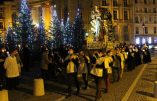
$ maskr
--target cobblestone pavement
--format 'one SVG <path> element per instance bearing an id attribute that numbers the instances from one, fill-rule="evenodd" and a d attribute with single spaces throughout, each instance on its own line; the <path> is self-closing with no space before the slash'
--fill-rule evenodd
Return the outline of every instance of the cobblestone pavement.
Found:
<path id="1" fill-rule="evenodd" d="M 123 78 L 118 82 L 111 84 L 110 88 L 109 93 L 103 93 L 102 98 L 101 97 L 100 101 L 121 101 L 122 98 L 125 94 L 136 77 L 137 75 L 140 71 L 143 66 L 143 65 L 136 67 L 136 69 L 132 71 L 128 72 L 125 72 Z M 94 101 L 95 94 L 95 90 L 94 88 L 95 84 L 93 83 L 89 85 L 93 88 L 89 88 L 88 90 L 84 91 L 82 90 L 80 95 L 79 97 L 73 96 L 66 99 L 63 101 Z M 105 88 L 105 84 L 103 82 L 103 89 Z"/>
<path id="2" fill-rule="evenodd" d="M 41 97 L 37 97 L 33 96 L 33 78 L 29 77 L 25 77 L 20 81 L 22 81 L 18 89 L 18 90 L 9 91 L 9 101 L 62 101 L 94 101 L 95 95 L 95 84 L 90 79 L 89 88 L 86 90 L 81 89 L 80 95 L 78 96 L 72 95 L 72 96 L 67 98 L 66 95 L 67 95 L 66 90 L 67 86 L 65 84 L 66 81 L 61 79 L 62 80 L 59 80 L 56 78 L 57 81 L 61 81 L 63 82 L 50 81 L 46 81 L 45 84 L 45 90 L 46 94 L 45 95 Z M 153 63 L 148 64 L 137 84 L 134 89 L 130 96 L 128 101 L 155 101 L 157 100 L 153 98 L 153 90 L 155 78 L 155 73 L 157 73 L 157 58 L 154 58 L 156 59 L 151 62 Z M 103 91 L 102 99 L 101 97 L 100 101 L 121 101 L 123 97 L 126 93 L 144 66 L 144 64 L 141 65 L 135 68 L 135 70 L 127 72 L 124 72 L 123 78 L 118 82 L 114 83 L 113 82 L 110 86 L 109 93 L 104 93 Z M 105 85 L 103 82 L 103 90 L 105 86 Z"/>
<path id="3" fill-rule="evenodd" d="M 157 78 L 157 58 L 154 58 L 152 62 L 149 64 L 148 65 L 142 75 L 134 89 L 131 95 L 132 96 L 130 96 L 128 101 L 157 101 L 157 99 L 154 98 L 154 83 L 157 79 L 156 76 Z"/>

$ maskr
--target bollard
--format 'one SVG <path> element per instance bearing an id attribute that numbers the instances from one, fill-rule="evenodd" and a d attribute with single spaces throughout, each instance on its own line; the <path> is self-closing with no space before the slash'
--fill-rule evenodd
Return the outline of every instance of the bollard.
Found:
<path id="1" fill-rule="evenodd" d="M 154 84 L 154 97 L 157 98 L 157 81 L 155 81 Z"/>
<path id="2" fill-rule="evenodd" d="M 8 98 L 8 90 L 1 90 L 0 93 L 0 101 L 9 101 Z"/>
<path id="3" fill-rule="evenodd" d="M 40 79 L 34 79 L 34 95 L 37 96 L 43 96 L 45 94 L 44 87 L 44 82 L 42 78 L 38 78 Z"/>

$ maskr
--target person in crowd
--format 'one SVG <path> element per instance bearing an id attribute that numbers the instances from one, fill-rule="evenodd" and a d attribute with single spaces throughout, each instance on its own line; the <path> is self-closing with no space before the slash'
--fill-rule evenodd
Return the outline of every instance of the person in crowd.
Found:
<path id="1" fill-rule="evenodd" d="M 113 65 L 112 70 L 113 74 L 112 72 L 113 78 L 113 82 L 118 81 L 120 80 L 120 76 L 121 64 L 121 57 L 119 55 L 120 51 L 119 48 L 117 48 L 114 53 L 112 57 L 113 59 Z M 117 74 L 117 78 L 116 76 Z"/>
<path id="2" fill-rule="evenodd" d="M 19 70 L 21 74 L 21 69 L 23 66 L 23 64 L 20 57 L 18 49 L 17 50 L 17 54 L 15 55 L 17 60 L 17 62 L 19 69 Z"/>
<path id="3" fill-rule="evenodd" d="M 83 51 L 80 51 L 79 56 L 79 63 L 78 74 L 81 74 L 85 85 L 86 86 L 82 88 L 84 89 L 87 89 L 88 85 L 88 70 L 87 63 L 88 65 L 88 60 L 85 55 Z"/>
<path id="4" fill-rule="evenodd" d="M 98 101 L 101 97 L 101 95 L 102 91 L 101 93 L 102 85 L 103 73 L 104 63 L 103 65 L 104 59 L 105 58 L 101 56 L 103 56 L 103 53 L 101 52 L 97 53 L 94 54 L 97 56 L 95 63 L 93 61 L 93 68 L 91 70 L 91 72 L 90 72 L 93 77 L 94 77 L 96 86 L 96 94 L 95 101 Z"/>
<path id="5" fill-rule="evenodd" d="M 123 48 L 121 48 L 118 54 L 120 58 L 121 62 L 120 73 L 120 78 L 122 78 L 124 72 L 125 66 L 125 56 L 126 54 L 121 53 L 124 51 Z"/>
<path id="6" fill-rule="evenodd" d="M 20 72 L 16 57 L 17 51 L 17 49 L 13 47 L 11 48 L 10 49 L 10 56 L 6 58 L 5 62 L 4 63 L 4 67 L 6 70 L 6 85 L 7 89 L 12 90 L 12 89 L 16 89 L 19 83 L 19 80 Z"/>
<path id="7" fill-rule="evenodd" d="M 123 54 L 124 59 L 123 63 L 124 67 L 124 70 L 128 69 L 126 68 L 127 64 L 128 52 L 127 50 L 126 52 L 126 45 L 123 49 L 122 47 L 121 53 Z M 122 78 L 122 75 L 121 76 Z"/>
<path id="8" fill-rule="evenodd" d="M 66 64 L 67 68 L 66 67 L 67 71 L 68 83 L 68 96 L 71 96 L 72 90 L 72 82 L 71 82 L 73 78 L 75 82 L 75 85 L 77 89 L 76 95 L 79 95 L 80 89 L 79 81 L 78 80 L 77 76 L 78 72 L 78 68 L 79 64 L 78 61 L 79 63 L 78 57 L 75 53 L 74 55 L 74 50 L 73 49 L 69 49 L 68 53 L 69 53 L 67 57 L 66 57 L 64 62 L 66 62 L 67 66 Z"/>
<path id="9" fill-rule="evenodd" d="M 110 77 L 112 73 L 112 69 L 113 63 L 112 54 L 113 56 L 112 50 L 109 50 L 105 53 L 107 53 L 104 59 L 104 72 L 103 70 L 104 74 L 105 84 L 106 88 L 105 86 L 105 92 L 108 93 L 109 89 L 110 81 Z"/>
<path id="10" fill-rule="evenodd" d="M 127 70 L 130 71 L 134 69 L 135 67 L 135 55 L 132 47 L 129 48 L 129 49 L 127 61 Z"/>
<path id="11" fill-rule="evenodd" d="M 28 72 L 30 71 L 30 51 L 28 47 L 28 45 L 24 45 L 24 46 L 22 50 L 22 59 L 23 67 L 27 73 Z"/>
<path id="12" fill-rule="evenodd" d="M 49 53 L 49 50 L 45 47 L 43 47 L 43 50 L 41 60 L 41 65 L 42 77 L 45 79 L 49 79 L 49 72 L 48 67 L 51 62 L 52 62 L 50 58 L 48 57 Z"/>
<path id="13" fill-rule="evenodd" d="M 4 66 L 4 62 L 7 56 L 6 49 L 5 48 L 1 48 L 0 51 L 0 89 L 1 91 L 3 87 L 4 88 L 5 85 L 4 85 L 5 71 Z"/>

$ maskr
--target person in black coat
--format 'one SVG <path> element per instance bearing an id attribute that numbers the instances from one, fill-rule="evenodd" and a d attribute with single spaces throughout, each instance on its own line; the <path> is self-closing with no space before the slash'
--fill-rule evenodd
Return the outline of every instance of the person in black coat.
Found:
<path id="1" fill-rule="evenodd" d="M 4 67 L 4 63 L 5 59 L 7 56 L 6 49 L 5 48 L 1 48 L 0 51 L 0 89 L 1 91 L 4 86 L 5 70 Z"/>
<path id="2" fill-rule="evenodd" d="M 23 68 L 26 70 L 24 71 L 28 71 L 26 72 L 30 71 L 30 51 L 28 47 L 28 45 L 25 45 L 23 48 L 22 52 L 22 56 Z"/>

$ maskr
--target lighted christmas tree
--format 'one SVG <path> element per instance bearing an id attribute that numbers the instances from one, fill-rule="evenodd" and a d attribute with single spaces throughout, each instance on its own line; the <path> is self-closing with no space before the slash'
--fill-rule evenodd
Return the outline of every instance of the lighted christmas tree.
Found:
<path id="1" fill-rule="evenodd" d="M 11 47 L 15 47 L 16 45 L 15 40 L 15 36 L 13 31 L 11 27 L 9 26 L 7 30 L 6 37 L 6 42 L 8 47 L 10 48 Z"/>
<path id="2" fill-rule="evenodd" d="M 38 29 L 38 37 L 37 41 L 38 41 L 40 46 L 44 46 L 46 43 L 46 33 L 44 24 L 42 16 L 40 18 Z"/>
<path id="3" fill-rule="evenodd" d="M 64 40 L 64 45 L 72 47 L 74 44 L 74 37 L 73 28 L 70 22 L 69 18 L 68 16 L 65 27 Z"/>
<path id="4" fill-rule="evenodd" d="M 32 21 L 30 9 L 29 9 L 27 0 L 21 0 L 20 5 L 20 7 L 18 19 L 19 29 L 17 30 L 20 30 L 20 33 L 19 33 L 21 37 L 22 43 L 22 44 L 26 45 L 24 44 L 28 44 L 31 49 L 33 49 L 34 39 L 35 39 L 34 24 L 33 26 Z"/>
<path id="5" fill-rule="evenodd" d="M 65 43 L 64 39 L 65 35 L 65 31 L 64 20 L 62 18 L 61 23 L 61 31 L 62 35 L 63 45 Z"/>
<path id="6" fill-rule="evenodd" d="M 56 9 L 56 5 L 54 5 L 54 7 L 53 5 L 51 9 L 53 9 L 51 11 L 52 15 L 51 20 L 51 24 L 50 29 L 51 39 L 50 39 L 52 43 L 52 47 L 55 48 L 57 48 L 61 46 L 62 44 L 62 38 L 61 25 L 59 24 L 61 24 L 58 18 Z"/>
<path id="7" fill-rule="evenodd" d="M 13 25 L 12 29 L 15 35 L 15 44 L 18 45 L 22 43 L 21 34 L 21 28 L 19 24 L 19 20 L 17 14 L 15 12 L 13 15 Z"/>
<path id="8" fill-rule="evenodd" d="M 74 38 L 75 42 L 74 40 L 74 45 L 76 49 L 82 49 L 82 47 L 84 43 L 85 38 L 85 34 L 83 26 L 83 23 L 82 14 L 79 8 L 77 10 L 77 14 L 75 18 L 74 25 Z"/>

